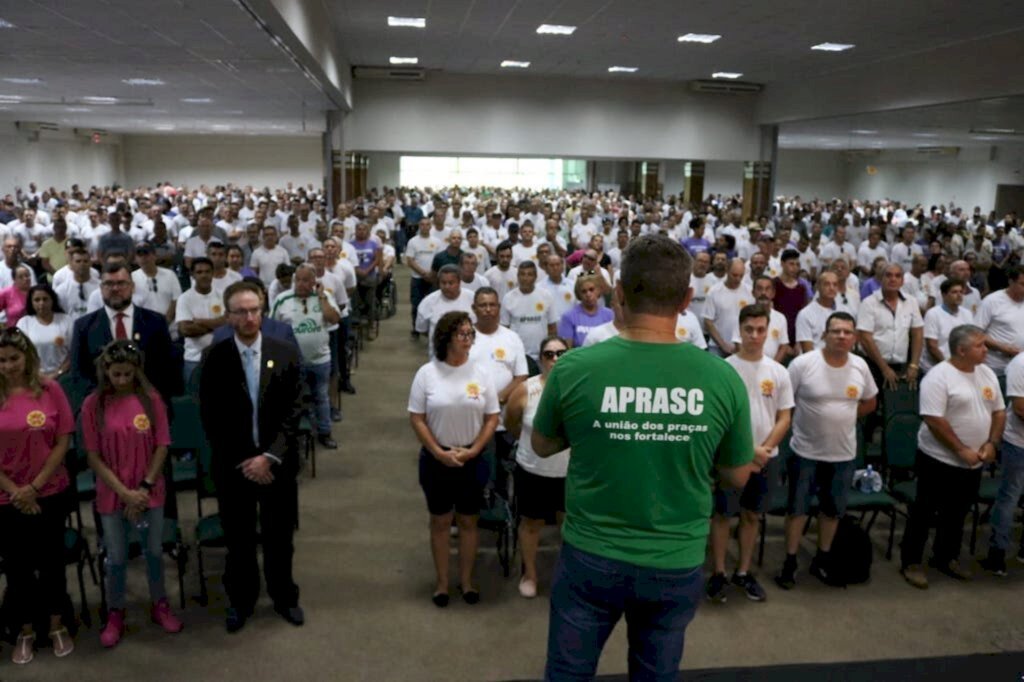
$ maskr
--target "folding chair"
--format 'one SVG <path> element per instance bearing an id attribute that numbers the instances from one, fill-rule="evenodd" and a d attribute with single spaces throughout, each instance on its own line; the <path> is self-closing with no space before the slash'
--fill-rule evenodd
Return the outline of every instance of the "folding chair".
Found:
<path id="1" fill-rule="evenodd" d="M 195 600 L 204 607 L 208 602 L 208 598 L 203 553 L 204 548 L 225 548 L 224 534 L 219 511 L 212 513 L 204 512 L 203 501 L 212 498 L 216 499 L 216 489 L 210 472 L 212 451 L 204 442 L 197 458 L 197 481 L 196 488 L 197 520 L 195 526 L 195 537 L 200 594 Z"/>
<path id="2" fill-rule="evenodd" d="M 890 522 L 886 559 L 891 560 L 894 541 L 897 499 L 884 489 L 876 493 L 867 493 L 855 488 L 848 492 L 847 511 L 852 512 L 861 512 L 859 521 L 862 525 L 869 512 L 871 516 L 866 526 L 866 530 L 870 531 L 880 512 L 889 516 Z M 855 462 L 855 469 L 861 469 L 865 467 L 865 457 L 866 445 L 862 438 L 858 438 L 858 444 Z M 858 425 L 858 434 L 860 437 L 861 431 Z"/>
<path id="3" fill-rule="evenodd" d="M 894 414 L 887 422 L 885 426 L 884 474 L 886 478 L 888 491 L 898 501 L 908 508 L 916 500 L 917 484 L 915 477 L 915 466 L 917 447 L 917 434 L 922 421 L 918 414 Z"/>
<path id="4" fill-rule="evenodd" d="M 763 567 L 763 559 L 768 516 L 785 517 L 788 506 L 788 485 L 786 471 L 786 463 L 792 452 L 790 445 L 791 431 L 784 438 L 779 447 L 776 466 L 779 478 L 770 489 L 770 495 L 767 501 L 765 510 L 760 516 L 760 521 L 758 559 L 758 565 Z"/>

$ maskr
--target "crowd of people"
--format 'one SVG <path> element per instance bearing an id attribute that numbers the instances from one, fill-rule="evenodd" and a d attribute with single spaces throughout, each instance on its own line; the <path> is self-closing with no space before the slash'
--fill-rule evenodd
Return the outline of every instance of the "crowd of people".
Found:
<path id="1" fill-rule="evenodd" d="M 65 591 L 55 560 L 60 525 L 73 499 L 65 458 L 80 410 L 89 465 L 96 471 L 111 610 L 100 640 L 113 647 L 124 634 L 124 544 L 129 526 L 144 518 L 152 618 L 170 633 L 182 628 L 163 591 L 158 548 L 170 397 L 194 392 L 205 414 L 227 543 L 228 631 L 242 629 L 257 597 L 255 506 L 280 522 L 262 527 L 268 590 L 281 616 L 295 625 L 304 621 L 291 571 L 297 416 L 305 399 L 320 448 L 337 448 L 330 426 L 342 419 L 338 392 L 356 393 L 349 374 L 353 327 L 373 324 L 399 264 L 409 269 L 410 337 L 428 357 L 413 381 L 407 410 L 420 448 L 419 480 L 427 502 L 436 579 L 431 599 L 439 608 L 449 605 L 449 537 L 459 535 L 458 588 L 467 604 L 482 599 L 473 577 L 481 496 L 490 475 L 486 461 L 513 463 L 523 569 L 518 592 L 533 599 L 542 587 L 535 560 L 542 526 L 565 521 L 563 555 L 552 586 L 552 632 L 566 634 L 579 619 L 564 591 L 573 574 L 597 569 L 593 559 L 681 573 L 681 596 L 725 601 L 733 585 L 754 602 L 768 595 L 750 569 L 761 514 L 777 485 L 787 486 L 786 556 L 774 580 L 783 590 L 796 587 L 798 549 L 809 513 L 818 513 L 817 551 L 808 571 L 829 586 L 844 583 L 830 551 L 852 484 L 859 429 L 875 435 L 887 390 L 920 390 L 918 488 L 903 546 L 902 573 L 911 586 L 928 587 L 923 552 L 930 526 L 938 529 L 931 566 L 959 580 L 971 575 L 960 559 L 961 530 L 983 469 L 1002 455 L 1003 476 L 985 568 L 1003 576 L 1015 509 L 1024 484 L 1024 313 L 1024 238 L 1018 218 L 949 206 L 912 207 L 893 201 L 776 199 L 769 211 L 744 222 L 739 197 L 710 196 L 696 203 L 564 190 L 388 188 L 329 207 L 315 188 L 176 187 L 163 183 L 149 188 L 19 189 L 0 205 L 0 431 L 1 555 L 21 628 L 12 657 L 21 664 L 32 659 L 35 634 L 19 585 L 47 592 L 54 653 L 66 656 L 74 646 L 57 610 Z M 590 665 L 552 633 L 549 672 Z M 739 517 L 739 562 L 730 577 L 725 569 L 731 518 Z M 51 539 L 51 549 L 27 558 L 11 550 L 26 536 Z M 71 406 L 59 382 L 82 381 L 91 397 Z M 679 504 L 656 517 L 672 480 L 688 491 Z M 658 504 L 631 504 L 607 499 L 609 489 L 629 484 L 629 494 Z M 213 406 L 232 406 L 230 425 L 206 417 Z M 709 541 L 713 566 L 706 585 L 698 569 Z M 639 470 L 622 471 L 653 448 L 661 454 Z M 679 645 L 692 612 L 673 615 Z M 708 449 L 724 440 L 743 452 Z"/>

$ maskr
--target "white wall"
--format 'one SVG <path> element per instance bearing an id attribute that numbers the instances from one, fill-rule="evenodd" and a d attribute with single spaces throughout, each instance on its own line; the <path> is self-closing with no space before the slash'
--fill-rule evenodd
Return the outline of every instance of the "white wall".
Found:
<path id="1" fill-rule="evenodd" d="M 742 192 L 744 165 L 743 161 L 706 161 L 705 166 L 705 175 L 703 192 L 704 198 L 711 194 L 720 194 L 724 196 L 731 196 Z"/>
<path id="2" fill-rule="evenodd" d="M 847 194 L 852 197 L 891 198 L 914 204 L 928 205 L 952 202 L 969 209 L 978 204 L 985 212 L 994 209 L 997 184 L 1024 184 L 1024 146 L 996 148 L 995 159 L 990 161 L 990 148 L 962 149 L 956 157 L 923 157 L 913 152 L 884 152 L 877 157 L 857 159 L 848 164 Z M 866 170 L 869 165 L 877 169 L 876 175 L 869 175 Z"/>
<path id="3" fill-rule="evenodd" d="M 281 137 L 209 135 L 189 136 L 125 136 L 123 141 L 125 184 L 130 187 L 147 186 L 165 180 L 177 185 L 225 184 L 230 183 L 276 188 L 283 187 L 290 181 L 298 185 L 312 184 L 319 189 L 323 184 L 321 137 Z"/>
<path id="4" fill-rule="evenodd" d="M 681 84 L 616 83 L 613 88 L 607 80 L 567 80 L 533 77 L 456 76 L 431 73 L 424 82 L 355 81 L 353 112 L 345 118 L 345 142 L 348 149 L 364 152 L 386 151 L 412 153 L 503 155 L 597 159 L 601 158 L 650 159 L 677 158 L 743 160 L 757 158 L 761 133 L 753 120 L 753 98 L 689 93 Z"/>
<path id="5" fill-rule="evenodd" d="M 779 149 L 776 176 L 776 195 L 793 196 L 798 195 L 803 199 L 843 197 L 847 197 L 847 179 L 848 165 L 836 151 L 813 150 Z"/>
<path id="6" fill-rule="evenodd" d="M 105 186 L 123 181 L 124 176 L 121 151 L 122 140 L 117 136 L 106 137 L 98 145 L 87 139 L 75 137 L 71 131 L 43 132 L 38 141 L 30 142 L 26 133 L 19 132 L 13 122 L 0 122 L 0 195 L 14 193 L 15 187 L 27 188 L 30 182 L 35 182 L 41 189 L 53 186 L 59 190 L 68 189 L 74 183 L 86 189 L 92 185 Z"/>
<path id="7" fill-rule="evenodd" d="M 382 191 L 383 187 L 395 188 L 400 185 L 400 153 L 393 153 L 379 152 L 368 155 L 369 159 L 367 171 L 367 187 Z"/>

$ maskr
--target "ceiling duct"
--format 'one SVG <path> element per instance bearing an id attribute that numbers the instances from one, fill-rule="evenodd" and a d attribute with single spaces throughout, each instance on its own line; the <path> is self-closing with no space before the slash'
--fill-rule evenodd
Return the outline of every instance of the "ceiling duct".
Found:
<path id="1" fill-rule="evenodd" d="M 847 159 L 870 158 L 881 156 L 882 149 L 848 149 L 842 151 L 842 155 Z"/>
<path id="2" fill-rule="evenodd" d="M 937 156 L 957 156 L 960 150 L 960 147 L 952 146 L 953 147 L 931 146 L 923 146 L 915 148 L 915 153 L 920 155 Z"/>
<path id="3" fill-rule="evenodd" d="M 416 68 L 372 67 L 357 66 L 353 68 L 353 75 L 356 79 L 367 80 L 415 81 L 421 81 L 425 80 L 425 70 Z"/>
<path id="4" fill-rule="evenodd" d="M 716 80 L 695 80 L 689 82 L 689 89 L 694 92 L 702 93 L 721 94 L 745 94 L 758 93 L 763 90 L 763 85 L 756 83 L 738 81 Z"/>

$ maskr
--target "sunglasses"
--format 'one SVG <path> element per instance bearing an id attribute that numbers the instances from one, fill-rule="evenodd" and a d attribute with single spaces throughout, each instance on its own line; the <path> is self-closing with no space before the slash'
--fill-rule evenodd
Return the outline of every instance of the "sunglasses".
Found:
<path id="1" fill-rule="evenodd" d="M 562 349 L 560 350 L 544 350 L 542 353 L 542 357 L 546 360 L 553 360 L 562 356 L 567 352 L 567 349 Z"/>

